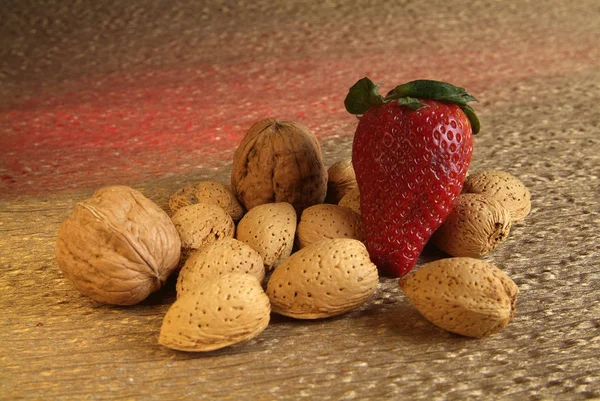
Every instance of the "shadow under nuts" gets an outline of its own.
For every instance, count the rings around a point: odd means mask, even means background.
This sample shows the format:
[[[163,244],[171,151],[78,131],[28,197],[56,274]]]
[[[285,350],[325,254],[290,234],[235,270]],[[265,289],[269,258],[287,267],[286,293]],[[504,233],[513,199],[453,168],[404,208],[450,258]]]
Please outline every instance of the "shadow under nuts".
[[[60,226],[56,246],[56,257],[58,265],[68,278],[81,293],[101,303],[121,305],[132,305],[140,302],[163,285],[167,278],[177,267],[180,257],[180,238],[169,216],[153,202],[136,190],[125,186],[109,186],[97,190],[90,199],[78,203],[73,212]]]

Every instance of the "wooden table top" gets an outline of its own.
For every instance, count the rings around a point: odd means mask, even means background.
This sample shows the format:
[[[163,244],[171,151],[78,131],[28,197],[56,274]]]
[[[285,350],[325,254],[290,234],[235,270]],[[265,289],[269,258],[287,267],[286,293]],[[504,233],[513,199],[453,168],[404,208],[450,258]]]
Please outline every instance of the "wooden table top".
[[[100,1],[90,2],[16,2],[0,7],[0,290],[0,399],[95,400],[259,399],[562,400],[600,399],[600,270],[598,262],[600,251],[600,11],[596,1],[414,1],[304,2],[300,1],[212,2]],[[345,112],[342,103],[349,87],[365,74],[389,90],[396,84],[419,78],[444,80],[466,88],[480,100],[475,106],[483,125],[477,137],[471,171],[500,168],[519,177],[532,192],[532,213],[523,223],[513,227],[509,239],[485,259],[509,274],[520,288],[516,317],[503,331],[478,341],[451,334],[428,323],[410,304],[393,279],[383,278],[374,296],[357,311],[326,320],[298,321],[273,315],[270,326],[251,342],[204,354],[176,352],[156,343],[163,316],[174,299],[174,282],[133,308],[101,305],[79,294],[59,271],[53,254],[58,226],[81,200],[103,185],[126,184],[138,189],[166,210],[169,195],[187,183],[208,178],[229,183],[232,152],[252,123],[268,116],[297,121],[311,128],[321,141],[327,166],[349,155],[356,119]]]

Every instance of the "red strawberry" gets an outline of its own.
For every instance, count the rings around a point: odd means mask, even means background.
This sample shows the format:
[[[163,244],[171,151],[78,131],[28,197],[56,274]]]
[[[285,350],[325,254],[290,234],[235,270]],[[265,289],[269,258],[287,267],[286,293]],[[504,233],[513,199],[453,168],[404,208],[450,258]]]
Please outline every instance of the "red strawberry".
[[[399,277],[407,273],[414,267],[421,252],[432,234],[443,222],[451,210],[460,192],[470,163],[473,150],[473,134],[479,130],[479,123],[473,109],[466,103],[476,100],[463,89],[443,82],[424,80],[413,81],[399,86],[383,97],[378,92],[378,85],[364,77],[351,88],[345,102],[346,109],[352,114],[361,115],[355,134],[352,151],[352,158],[360,193],[361,213],[366,236],[366,245],[372,259],[383,274]]]

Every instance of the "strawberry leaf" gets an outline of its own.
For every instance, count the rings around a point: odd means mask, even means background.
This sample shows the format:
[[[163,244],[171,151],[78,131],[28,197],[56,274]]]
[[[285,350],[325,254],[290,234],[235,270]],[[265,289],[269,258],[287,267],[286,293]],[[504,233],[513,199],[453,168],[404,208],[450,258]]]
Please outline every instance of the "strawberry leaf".
[[[463,111],[469,120],[471,124],[472,130],[473,135],[477,134],[480,130],[480,123],[478,118],[474,110],[471,106],[467,105],[463,106],[460,106]]]
[[[460,106],[466,106],[468,102],[477,100],[472,96],[463,88],[458,87],[448,83],[431,80],[416,80],[398,86],[388,93],[385,99],[386,101],[408,96],[423,99],[429,99],[448,102],[456,104]]]
[[[365,113],[371,106],[380,105],[395,100],[401,105],[409,108],[415,110],[425,106],[419,99],[428,99],[446,102],[453,103],[459,106],[468,118],[471,124],[473,134],[477,134],[480,129],[480,123],[473,108],[468,105],[469,102],[478,101],[463,88],[444,82],[432,80],[416,80],[397,86],[384,97],[379,94],[379,85],[374,84],[369,78],[365,77],[355,83],[350,89],[345,99],[344,104],[347,111],[352,114],[361,115]]]
[[[344,104],[347,111],[352,114],[359,115],[363,115],[371,106],[380,105],[384,103],[384,99],[378,92],[379,85],[374,84],[369,78],[365,77],[356,82],[350,89],[348,94],[345,99]]]
[[[397,100],[398,104],[409,108],[412,110],[417,110],[424,107],[427,107],[427,105],[423,103],[421,103],[418,99],[410,97],[402,97],[398,99]]]

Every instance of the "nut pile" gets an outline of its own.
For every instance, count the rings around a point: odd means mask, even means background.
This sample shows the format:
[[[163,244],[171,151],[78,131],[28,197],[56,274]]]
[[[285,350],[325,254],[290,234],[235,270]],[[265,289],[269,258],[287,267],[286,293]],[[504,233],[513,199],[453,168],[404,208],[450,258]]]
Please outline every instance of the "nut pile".
[[[177,273],[177,299],[165,315],[159,336],[159,343],[170,348],[186,351],[211,351],[254,338],[268,327],[271,313],[302,319],[328,318],[348,312],[367,302],[377,289],[380,278],[363,242],[360,211],[360,196],[350,158],[338,161],[327,170],[323,163],[319,142],[309,129],[296,123],[268,119],[254,124],[235,152],[231,176],[231,187],[215,181],[196,182],[178,190],[169,198],[170,216],[136,190],[123,186],[101,188],[88,200],[79,203],[59,229],[56,250],[57,264],[80,292],[103,304],[134,305],[161,288],[169,275]],[[516,177],[501,171],[488,171],[469,175],[453,211],[430,241],[451,257],[428,263],[399,280],[401,290],[427,320],[444,329],[465,336],[480,337],[492,334],[505,327],[514,315],[518,289],[514,282],[498,268],[480,259],[507,239],[512,224],[523,219],[530,211],[530,192]]]

